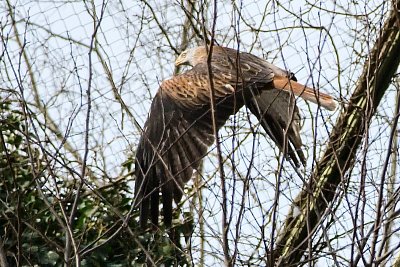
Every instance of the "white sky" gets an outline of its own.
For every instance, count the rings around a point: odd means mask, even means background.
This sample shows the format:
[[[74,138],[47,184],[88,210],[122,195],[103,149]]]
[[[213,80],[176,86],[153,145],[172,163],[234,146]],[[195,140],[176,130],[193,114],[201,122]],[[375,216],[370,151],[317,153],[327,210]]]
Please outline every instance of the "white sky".
[[[287,68],[296,74],[298,80],[312,86],[320,86],[322,91],[331,94],[343,104],[347,101],[362,70],[363,58],[373,44],[374,33],[379,27],[382,14],[387,13],[387,6],[379,7],[381,1],[360,1],[356,4],[345,1],[286,1],[277,6],[275,1],[221,1],[218,5],[216,39],[219,44],[236,48],[239,40],[241,49],[265,58],[282,68]],[[83,136],[87,106],[86,93],[89,76],[88,48],[94,27],[83,1],[67,3],[59,1],[14,1],[16,6],[15,12],[20,34],[26,29],[26,50],[31,60],[41,101],[48,109],[50,115],[65,133],[70,122],[68,141],[83,153]],[[173,74],[175,53],[169,46],[169,41],[179,50],[181,38],[182,24],[185,18],[179,1],[149,1],[154,13],[142,1],[108,1],[97,37],[100,53],[107,63],[120,94],[140,125],[144,125],[152,96],[157,90],[160,82]],[[115,177],[120,173],[120,165],[135,148],[139,137],[139,131],[128,117],[122,113],[120,104],[116,101],[97,54],[93,54],[92,108],[89,163],[107,171],[108,176]],[[252,181],[246,205],[248,209],[245,214],[240,235],[240,253],[246,255],[251,253],[261,234],[258,226],[269,220],[268,213],[274,198],[276,161],[272,142],[257,134],[254,149],[252,136],[248,136],[234,155],[235,164],[241,174],[245,174],[251,154],[256,154],[251,172]],[[389,129],[385,123],[393,117],[395,91],[392,89],[384,100],[370,131],[370,143],[368,148],[367,172],[371,210],[375,202],[374,187],[384,157]],[[316,132],[315,151],[308,149],[308,165],[299,172],[306,177],[310,175],[313,158],[318,158],[326,143],[328,135],[340,111],[328,112],[299,100],[298,104],[305,119],[302,136],[306,148],[312,147]],[[213,190],[203,190],[206,209],[205,216],[211,235],[220,230],[220,206],[219,178],[212,177],[217,166],[214,148],[205,162],[205,180],[210,177],[206,187]],[[301,188],[302,182],[287,162],[281,178],[278,223],[285,219],[290,204]],[[224,154],[229,154],[235,149],[238,141],[244,138],[248,123],[243,115],[238,114],[240,130],[234,139],[226,137],[231,133],[228,129],[222,131]],[[345,232],[353,227],[347,210],[353,208],[350,201],[344,202],[336,216],[340,216],[336,225],[329,230],[332,235]],[[228,196],[233,195],[233,215],[237,215],[243,183],[238,178],[236,184],[231,178],[228,182]],[[222,250],[217,239],[209,238],[207,264],[220,263],[216,253],[222,258]],[[25,95],[29,101],[33,101],[32,86],[23,63],[20,71],[24,82]],[[19,50],[14,41],[10,41],[7,48],[12,58],[5,64],[17,66],[19,61]],[[15,79],[6,78],[5,70],[0,69],[0,77],[3,88],[16,88]],[[350,189],[357,190],[360,167],[358,164],[352,174]],[[338,238],[337,249],[351,241],[351,233]],[[153,15],[168,33],[169,40],[162,36]],[[6,13],[0,14],[1,25],[6,25],[10,22]],[[227,177],[236,177],[227,163],[225,170]],[[101,1],[95,1],[97,16],[101,13]],[[198,249],[198,240],[194,238],[193,249]],[[349,257],[345,247],[339,254]],[[190,46],[198,44],[201,40],[193,39]],[[262,255],[264,250],[262,245],[256,253]],[[9,31],[12,38],[13,33],[8,25],[5,32]],[[351,12],[354,16],[343,15],[346,11]],[[250,27],[261,30],[258,35]],[[207,27],[211,27],[210,13]],[[232,238],[236,229],[232,227]],[[5,11],[4,2],[0,8]]]

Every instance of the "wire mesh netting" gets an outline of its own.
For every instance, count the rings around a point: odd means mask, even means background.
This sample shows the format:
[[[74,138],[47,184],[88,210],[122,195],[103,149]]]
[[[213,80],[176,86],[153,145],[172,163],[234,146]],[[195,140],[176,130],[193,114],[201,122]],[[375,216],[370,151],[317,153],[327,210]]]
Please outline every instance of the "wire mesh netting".
[[[88,215],[99,205],[104,214],[118,214],[121,223],[125,217],[136,222],[138,214],[132,208],[133,187],[132,160],[153,98],[163,80],[187,69],[179,69],[173,64],[176,58],[185,48],[203,45],[213,37],[215,44],[249,52],[295,74],[299,82],[334,96],[340,107],[332,113],[296,97],[303,118],[301,135],[307,162],[304,167],[296,168],[287,160],[245,107],[229,120],[220,132],[225,179],[226,195],[222,192],[218,156],[214,143],[192,182],[188,183],[177,221],[182,221],[188,212],[195,218],[189,235],[182,239],[185,254],[191,264],[208,266],[227,263],[228,253],[237,265],[257,265],[266,266],[288,216],[298,216],[297,207],[292,205],[297,195],[311,183],[336,121],[348,103],[373,47],[395,1],[144,1],[5,1],[0,4],[1,47],[0,60],[0,98],[2,102],[11,101],[11,109],[20,111],[24,119],[24,142],[38,149],[43,166],[34,176],[30,185],[44,191],[40,198],[46,199],[44,210],[57,213],[49,207],[59,206],[66,211],[66,217],[60,216],[61,221],[67,221],[76,191],[98,203],[86,214],[91,219],[79,221],[79,215],[73,217],[88,229],[100,221],[98,217]],[[399,149],[395,121],[400,82],[394,78],[371,121],[365,121],[366,128],[351,171],[343,173],[333,201],[321,212],[317,226],[309,231],[311,236],[301,264],[336,266],[394,262],[398,251],[398,221],[397,217]],[[74,227],[80,223],[70,223],[77,250],[65,258],[64,243],[67,237],[51,242],[42,236],[43,244],[59,254],[53,262],[68,262],[81,252],[84,258],[94,254],[91,248],[102,249],[102,238],[86,241]],[[101,190],[121,181],[126,183],[126,211],[101,195]],[[127,226],[116,222],[98,234],[108,241],[115,237],[110,234]],[[10,239],[8,227],[2,230],[4,248],[12,250],[15,245]],[[136,254],[128,260],[132,265],[140,259]],[[228,228],[223,230],[222,217],[228,220]],[[10,209],[11,203],[3,201],[3,210]],[[223,197],[227,199],[227,212],[223,211]],[[115,261],[110,253],[103,260]],[[227,244],[222,237],[223,231],[227,231]],[[2,150],[16,149],[7,144]],[[39,212],[31,217],[40,219]],[[0,118],[5,121],[7,112]]]

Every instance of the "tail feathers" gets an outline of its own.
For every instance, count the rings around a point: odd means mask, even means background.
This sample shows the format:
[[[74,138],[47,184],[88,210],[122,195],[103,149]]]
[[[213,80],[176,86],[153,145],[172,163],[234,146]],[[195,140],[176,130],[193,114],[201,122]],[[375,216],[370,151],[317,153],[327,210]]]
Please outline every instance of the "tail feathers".
[[[336,109],[337,102],[329,95],[322,93],[315,89],[308,87],[297,82],[293,80],[289,80],[287,77],[279,76],[275,76],[273,79],[273,84],[274,88],[291,92],[296,95],[304,99],[320,105],[328,110],[332,111]]]

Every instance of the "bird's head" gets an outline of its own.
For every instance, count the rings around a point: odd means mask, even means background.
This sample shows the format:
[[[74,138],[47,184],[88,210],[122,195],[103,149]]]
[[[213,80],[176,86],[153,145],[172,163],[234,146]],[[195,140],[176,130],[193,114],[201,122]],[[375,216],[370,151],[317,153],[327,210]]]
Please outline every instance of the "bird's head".
[[[207,57],[207,52],[205,48],[206,47],[200,46],[199,47],[191,48],[184,51],[179,55],[175,62],[175,66],[186,65],[194,66],[201,62],[205,62],[204,61]]]

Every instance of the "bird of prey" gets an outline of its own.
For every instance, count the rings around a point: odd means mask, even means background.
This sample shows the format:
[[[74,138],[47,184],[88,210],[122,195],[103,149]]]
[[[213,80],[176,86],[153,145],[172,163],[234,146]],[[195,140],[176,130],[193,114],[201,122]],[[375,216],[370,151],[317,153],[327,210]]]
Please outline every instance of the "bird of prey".
[[[259,120],[266,132],[281,150],[297,165],[305,162],[300,135],[300,115],[292,94],[317,104],[329,110],[335,110],[336,104],[332,97],[298,83],[293,74],[277,67],[254,55],[224,47],[212,46],[211,61],[207,62],[208,48],[200,46],[182,52],[175,62],[176,66],[185,64],[193,67],[189,70],[163,81],[153,100],[137,149],[135,163],[135,206],[140,208],[140,224],[143,229],[147,226],[149,218],[153,225],[158,225],[160,200],[163,206],[163,217],[166,227],[170,227],[172,221],[173,201],[179,203],[183,195],[184,186],[191,178],[194,170],[198,168],[201,160],[207,153],[208,148],[214,143],[213,123],[210,90],[214,90],[216,128],[220,129],[231,115],[235,114],[244,104]]]

